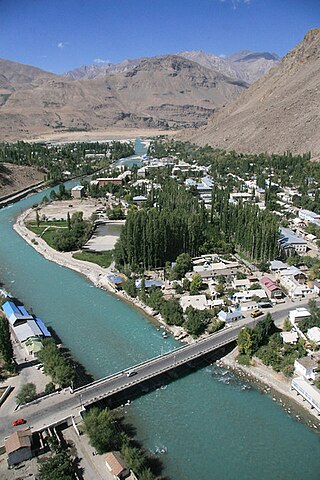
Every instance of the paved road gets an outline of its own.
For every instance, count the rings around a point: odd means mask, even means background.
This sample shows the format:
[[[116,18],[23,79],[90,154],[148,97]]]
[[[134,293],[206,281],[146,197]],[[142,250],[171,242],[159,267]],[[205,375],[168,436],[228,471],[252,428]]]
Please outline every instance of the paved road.
[[[71,416],[78,416],[80,411],[83,406],[121,391],[167,371],[212,351],[220,346],[225,345],[236,339],[240,330],[245,326],[252,326],[264,317],[253,320],[249,317],[239,321],[234,325],[190,345],[181,347],[154,359],[129,369],[134,370],[135,374],[131,376],[127,376],[128,370],[120,372],[92,383],[87,386],[75,390],[72,395],[68,389],[39,400],[34,404],[24,407],[8,416],[1,418],[1,408],[0,412],[0,445],[3,444],[3,438],[14,431],[10,421],[20,417],[27,419],[30,426],[35,430],[41,429],[45,426]],[[279,304],[272,313],[274,319],[277,325],[288,316],[288,311],[294,308],[306,306],[308,302],[297,302],[299,303]]]

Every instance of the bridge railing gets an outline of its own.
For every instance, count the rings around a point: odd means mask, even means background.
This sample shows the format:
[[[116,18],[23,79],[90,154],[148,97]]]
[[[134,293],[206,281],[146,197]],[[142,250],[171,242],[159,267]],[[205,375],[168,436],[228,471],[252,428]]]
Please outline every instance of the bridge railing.
[[[149,364],[156,363],[160,359],[175,355],[181,351],[193,350],[193,348],[202,344],[206,344],[214,338],[218,338],[220,336],[225,333],[225,329],[212,334],[205,338],[196,341],[191,344],[187,345],[183,345],[164,353],[150,359],[145,360],[141,362],[130,367],[109,375],[100,379],[96,380],[89,384],[78,388],[74,389],[73,393],[80,393],[85,390],[92,388],[95,386],[116,378],[121,376],[131,370],[135,370]],[[228,343],[232,341],[236,340],[237,336],[232,339],[228,339]],[[215,346],[214,348],[219,348],[219,346]]]

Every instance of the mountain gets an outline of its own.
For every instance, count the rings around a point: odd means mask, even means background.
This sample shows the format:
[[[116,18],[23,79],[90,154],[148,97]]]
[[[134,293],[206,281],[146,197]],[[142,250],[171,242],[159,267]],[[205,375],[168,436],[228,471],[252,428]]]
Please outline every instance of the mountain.
[[[213,116],[205,127],[199,129],[192,134],[189,130],[188,135],[181,134],[181,137],[202,145],[208,144],[230,150],[245,152],[261,152],[265,151],[282,153],[288,150],[295,153],[303,153],[309,151],[315,156],[319,155],[320,147],[320,29],[313,29],[307,33],[303,40],[290,52],[285,56],[277,67],[273,68],[238,97],[236,101],[226,106]]]
[[[111,74],[126,72],[134,68],[139,64],[142,59],[127,59],[117,64],[107,63],[103,63],[100,65],[92,64],[94,65],[84,65],[82,66],[67,72],[63,75],[68,79],[73,80],[86,79],[90,79]]]
[[[243,50],[233,54],[228,57],[222,57],[202,51],[187,51],[174,54],[197,63],[209,69],[216,71],[233,78],[251,84],[263,75],[279,62],[279,58],[276,54],[272,54],[267,52],[260,53],[247,50]],[[127,59],[117,64],[105,63],[101,65],[85,65],[65,73],[65,78],[73,80],[94,78],[111,74],[126,72],[138,66],[142,61],[149,60],[146,58],[140,58],[136,59]]]
[[[228,76],[244,81],[249,84],[254,82],[266,73],[273,67],[278,64],[280,59],[277,55],[266,52],[252,52],[247,50],[243,50],[226,57],[222,57],[201,51],[180,52],[178,55],[198,63],[201,65],[211,69],[216,70]]]
[[[1,125],[0,138],[9,140],[29,137],[36,134],[66,131],[86,131],[104,129],[111,126],[130,127],[178,128],[203,125],[216,109],[235,99],[247,86],[244,82],[227,77],[221,73],[206,68],[194,62],[175,55],[166,55],[142,60],[136,65],[117,73],[107,74],[92,79],[78,80],[69,80],[63,76],[56,75],[28,66],[4,60],[0,62],[0,121]]]

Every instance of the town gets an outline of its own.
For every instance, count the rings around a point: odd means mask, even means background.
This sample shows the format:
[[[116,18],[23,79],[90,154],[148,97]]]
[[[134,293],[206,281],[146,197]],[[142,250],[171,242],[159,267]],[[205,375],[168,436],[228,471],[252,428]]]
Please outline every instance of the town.
[[[169,335],[190,345],[243,323],[238,338],[238,364],[249,368],[257,359],[283,375],[283,379],[298,398],[304,399],[311,411],[320,414],[320,380],[318,375],[320,356],[320,309],[318,305],[320,290],[320,211],[317,197],[320,171],[317,165],[304,158],[306,177],[302,176],[300,158],[289,155],[253,158],[235,154],[159,138],[149,143],[148,155],[136,156],[130,167],[106,154],[108,146],[99,145],[96,154],[91,149],[83,149],[83,161],[91,171],[90,162],[95,164],[102,155],[106,166],[69,189],[62,185],[20,217],[16,225],[18,233],[44,256],[87,275],[98,287],[110,291],[140,308],[158,324],[164,339]],[[13,351],[2,352],[10,380],[10,369],[30,365],[28,382],[15,381],[3,390],[1,403],[10,407],[31,402],[62,389],[73,390],[75,379],[71,361],[58,348],[44,322],[2,291],[2,315],[3,335],[13,339]],[[53,436],[49,426],[39,431],[18,430],[5,440],[9,466],[18,465],[50,447],[46,436]],[[116,478],[149,478],[148,467],[136,472],[128,454],[125,459],[115,450],[110,450],[105,461]],[[52,357],[60,365],[59,370],[52,367]],[[61,438],[54,425],[56,441],[61,443]],[[15,420],[17,425],[26,423],[24,418]],[[89,460],[101,462],[100,454]],[[106,453],[103,446],[98,453]]]

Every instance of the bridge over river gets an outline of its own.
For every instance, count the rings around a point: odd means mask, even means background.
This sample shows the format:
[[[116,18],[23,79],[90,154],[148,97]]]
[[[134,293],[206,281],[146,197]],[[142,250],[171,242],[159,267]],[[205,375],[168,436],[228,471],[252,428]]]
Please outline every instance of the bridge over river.
[[[3,418],[0,410],[0,445],[2,445],[5,437],[14,431],[10,422],[19,417],[23,417],[28,421],[28,425],[35,431],[42,430],[50,426],[58,425],[64,421],[79,417],[81,410],[101,400],[109,400],[116,395],[120,394],[124,396],[131,388],[152,380],[183,365],[205,356],[235,341],[241,329],[245,326],[252,326],[265,317],[264,315],[253,321],[250,317],[236,322],[235,324],[205,338],[173,350],[167,353],[146,361],[129,369],[113,374],[82,387],[74,390],[72,394],[69,387],[59,392],[39,399],[22,407],[18,410]],[[288,312],[296,306],[285,303],[272,308],[272,316],[277,326],[288,316]],[[308,301],[299,302],[299,307],[307,307]],[[128,372],[136,372],[129,377]]]
[[[24,406],[20,407],[19,412],[13,412],[6,422],[1,422],[0,435],[1,440],[12,431],[11,422],[18,416],[27,419],[29,426],[35,431],[42,430],[50,426],[58,425],[67,419],[80,416],[80,411],[92,404],[102,400],[111,399],[114,395],[125,392],[135,386],[141,384],[204,356],[235,341],[242,327],[254,324],[256,321],[249,319],[244,319],[231,326],[226,328],[203,339],[196,341],[189,345],[183,346],[125,370],[93,382],[85,386],[72,391],[68,388],[48,396],[44,397]]]

